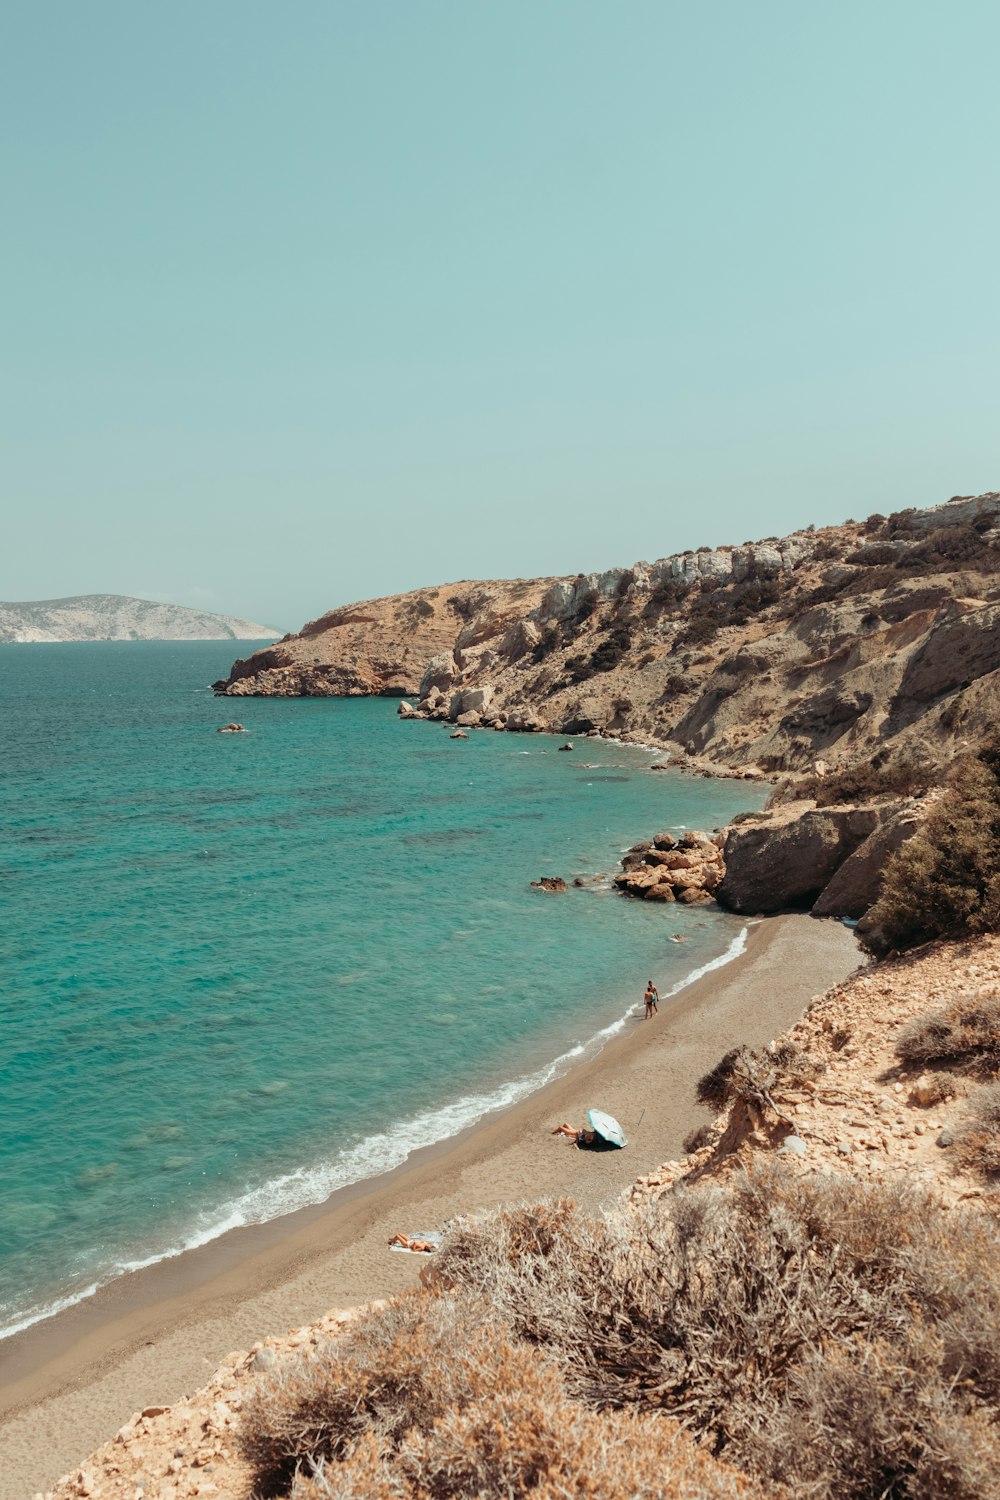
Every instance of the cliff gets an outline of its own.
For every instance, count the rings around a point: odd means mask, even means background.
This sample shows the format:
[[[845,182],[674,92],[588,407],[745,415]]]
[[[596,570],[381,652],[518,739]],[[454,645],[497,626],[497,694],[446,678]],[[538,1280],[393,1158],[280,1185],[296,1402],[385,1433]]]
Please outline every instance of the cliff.
[[[772,777],[825,771],[895,755],[943,765],[959,745],[984,733],[1000,706],[1000,494],[992,493],[755,543],[697,551],[571,578],[462,583],[342,607],[236,665],[215,690],[230,696],[380,694],[414,697],[420,715],[508,729],[550,728],[562,733],[608,732],[659,744],[675,757]]]
[[[276,636],[278,632],[267,626],[239,618],[118,595],[98,594],[32,602],[0,602],[0,643],[22,643],[139,640],[256,640]]]

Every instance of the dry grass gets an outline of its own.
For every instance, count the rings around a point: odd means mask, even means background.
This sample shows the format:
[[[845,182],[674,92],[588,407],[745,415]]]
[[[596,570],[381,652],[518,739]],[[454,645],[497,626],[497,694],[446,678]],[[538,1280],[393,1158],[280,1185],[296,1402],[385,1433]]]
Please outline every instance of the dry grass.
[[[1000,1243],[988,1220],[959,1210],[944,1215],[931,1201],[897,1187],[803,1178],[763,1169],[741,1180],[670,1194],[632,1215],[591,1219],[568,1202],[495,1212],[457,1228],[424,1273],[429,1287],[363,1322],[346,1342],[310,1359],[297,1358],[262,1380],[245,1416],[244,1445],[264,1493],[287,1493],[300,1466],[296,1500],[372,1497],[586,1496],[767,1494],[827,1500],[883,1496],[980,1500],[995,1497],[1000,1451],[996,1422],[1000,1391]],[[751,1487],[707,1459],[710,1453],[750,1476]],[[703,1446],[696,1454],[674,1429],[679,1418]]]

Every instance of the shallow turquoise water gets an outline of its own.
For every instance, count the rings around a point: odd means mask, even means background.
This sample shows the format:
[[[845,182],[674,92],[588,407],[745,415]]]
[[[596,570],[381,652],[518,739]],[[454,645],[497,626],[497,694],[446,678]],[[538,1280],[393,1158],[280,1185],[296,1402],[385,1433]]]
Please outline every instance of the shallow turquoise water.
[[[714,826],[763,799],[760,787],[648,773],[650,757],[639,750],[579,740],[573,755],[558,754],[554,738],[481,733],[453,743],[440,725],[399,722],[390,700],[214,700],[206,684],[226,671],[234,648],[224,642],[0,647],[0,868],[3,1049],[0,1070],[0,1328],[10,1328],[130,1266],[296,1206],[398,1163],[414,1146],[444,1137],[537,1084],[636,1004],[650,972],[663,993],[732,944],[741,924],[717,911],[627,903],[604,887],[549,897],[529,888],[531,878],[611,871],[625,846],[661,827]],[[224,737],[213,732],[235,712],[251,733]]]

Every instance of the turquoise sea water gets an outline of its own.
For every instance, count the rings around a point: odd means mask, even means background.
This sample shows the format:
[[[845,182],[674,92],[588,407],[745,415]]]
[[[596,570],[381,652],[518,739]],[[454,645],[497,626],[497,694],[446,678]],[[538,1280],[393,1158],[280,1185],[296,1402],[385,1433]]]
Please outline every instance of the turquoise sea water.
[[[454,743],[441,725],[399,722],[391,700],[214,700],[207,685],[230,666],[231,643],[124,644],[0,647],[0,965],[3,1027],[0,1078],[0,1331],[11,1331],[129,1268],[207,1239],[236,1224],[264,1220],[400,1163],[411,1148],[444,1137],[539,1085],[637,1006],[650,973],[663,993],[734,944],[742,924],[716,911],[625,902],[604,886],[548,896],[529,887],[538,875],[611,872],[626,845],[661,828],[712,827],[763,799],[755,786],[648,773],[648,753],[581,739],[572,755],[557,753],[555,738],[481,733]],[[234,713],[251,731],[241,737],[214,733]]]

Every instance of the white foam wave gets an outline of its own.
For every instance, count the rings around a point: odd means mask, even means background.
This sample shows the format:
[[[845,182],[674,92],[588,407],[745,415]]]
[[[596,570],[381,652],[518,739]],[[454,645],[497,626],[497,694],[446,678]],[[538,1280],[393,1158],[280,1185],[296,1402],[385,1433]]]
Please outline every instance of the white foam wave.
[[[24,1312],[14,1321],[0,1328],[0,1339],[7,1338],[88,1298],[120,1275],[138,1271],[204,1245],[235,1228],[264,1223],[297,1210],[325,1202],[337,1190],[380,1176],[403,1164],[413,1152],[441,1142],[536,1093],[583,1058],[596,1055],[610,1039],[621,1032],[635,1013],[633,1006],[585,1042],[574,1045],[549,1064],[482,1095],[467,1096],[436,1109],[425,1111],[386,1130],[368,1137],[330,1161],[297,1169],[250,1189],[213,1213],[200,1216],[179,1241],[141,1258],[121,1260],[102,1269],[86,1287],[42,1306]],[[662,998],[669,998],[712,971],[724,966],[745,952],[748,929],[745,925],[721,954],[682,977]]]

